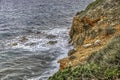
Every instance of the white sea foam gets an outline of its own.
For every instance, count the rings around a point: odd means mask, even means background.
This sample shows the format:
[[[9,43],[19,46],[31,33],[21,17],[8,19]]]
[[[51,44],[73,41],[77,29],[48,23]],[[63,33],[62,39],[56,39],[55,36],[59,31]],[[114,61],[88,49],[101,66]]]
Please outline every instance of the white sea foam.
[[[40,46],[36,48],[39,50],[43,50],[52,49],[50,48],[55,49],[57,48],[61,50],[59,50],[60,53],[64,53],[62,54],[58,57],[57,56],[56,60],[51,63],[51,66],[56,67],[54,69],[46,71],[40,76],[33,78],[27,79],[30,80],[47,80],[49,76],[53,75],[54,73],[58,71],[59,65],[57,62],[58,60],[65,57],[66,55],[67,57],[67,54],[68,50],[72,48],[72,46],[69,46],[68,41],[69,36],[68,38],[68,32],[69,30],[68,29],[64,29],[56,28],[57,29],[49,30],[48,30],[44,32],[48,34],[52,34],[56,36],[57,36],[54,40],[58,41],[57,42],[55,45],[51,45],[45,44],[49,41],[51,41],[49,39],[45,38],[44,38],[42,43],[41,43],[36,46]],[[53,40],[52,38],[51,40]],[[44,44],[44,48],[43,46]]]
[[[37,38],[33,35],[26,35],[26,37],[28,40],[24,42],[20,42],[20,40],[21,36],[17,37],[16,38],[11,40],[8,40],[4,43],[6,43],[6,47],[9,48],[13,48],[14,49],[19,48],[26,49],[32,51],[39,51],[37,50],[42,51],[48,50],[52,48],[59,48],[64,52],[66,52],[67,48],[69,48],[68,45],[69,47],[68,42],[68,29],[64,29],[56,28],[57,29],[43,31],[46,35],[46,36],[50,35],[54,35],[57,36],[53,39],[49,39],[44,36],[40,38]],[[54,41],[58,42],[54,44],[53,45],[48,43],[50,41]]]
[[[43,34],[39,34],[25,35],[25,36],[27,40],[22,42],[19,40],[24,36],[20,36],[13,38],[15,39],[5,41],[6,45],[5,45],[7,49],[24,49],[28,51],[36,52],[49,51],[49,52],[47,53],[52,54],[59,55],[55,60],[51,62],[51,67],[55,67],[51,70],[48,70],[42,73],[43,74],[37,77],[28,79],[29,80],[39,80],[39,79],[43,80],[47,80],[49,76],[53,75],[54,73],[58,71],[59,66],[60,65],[56,62],[60,59],[66,56],[67,56],[67,54],[68,50],[72,48],[68,43],[68,39],[69,39],[68,33],[69,29],[65,28],[64,29],[62,28],[54,28],[56,29],[46,30],[40,31],[45,34],[45,35],[41,37],[36,37],[41,35]],[[50,36],[48,35],[53,35],[57,37],[54,38],[48,38],[45,36]],[[58,43],[52,44],[47,43],[50,41],[55,41]],[[56,57],[54,55],[52,56]],[[31,55],[33,55],[32,53]]]

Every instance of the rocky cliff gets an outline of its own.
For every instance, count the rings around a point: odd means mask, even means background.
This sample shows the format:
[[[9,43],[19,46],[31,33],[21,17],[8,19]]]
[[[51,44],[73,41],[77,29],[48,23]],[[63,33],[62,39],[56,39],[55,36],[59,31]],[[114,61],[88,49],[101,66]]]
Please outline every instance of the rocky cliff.
[[[96,1],[88,5],[88,6],[84,11],[78,12],[77,13],[73,19],[72,25],[70,30],[69,35],[71,40],[68,42],[74,46],[74,49],[70,50],[68,54],[68,57],[58,61],[60,64],[60,71],[50,78],[50,80],[92,80],[90,79],[99,80],[97,79],[104,80],[113,80],[120,79],[120,60],[119,62],[120,56],[120,0],[96,0]]]

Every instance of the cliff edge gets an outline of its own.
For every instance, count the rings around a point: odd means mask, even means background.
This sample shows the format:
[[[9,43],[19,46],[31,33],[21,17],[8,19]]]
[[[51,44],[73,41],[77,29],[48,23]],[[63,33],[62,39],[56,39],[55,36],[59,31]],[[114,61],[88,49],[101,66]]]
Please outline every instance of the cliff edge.
[[[68,57],[60,60],[58,61],[60,64],[60,71],[59,71],[49,79],[52,80],[89,80],[93,79],[94,80],[116,80],[120,79],[120,0],[97,0],[88,5],[88,7],[83,11],[79,12],[74,16],[71,28],[69,34],[71,41],[70,39],[69,43],[74,46],[74,49],[70,50],[68,54]]]

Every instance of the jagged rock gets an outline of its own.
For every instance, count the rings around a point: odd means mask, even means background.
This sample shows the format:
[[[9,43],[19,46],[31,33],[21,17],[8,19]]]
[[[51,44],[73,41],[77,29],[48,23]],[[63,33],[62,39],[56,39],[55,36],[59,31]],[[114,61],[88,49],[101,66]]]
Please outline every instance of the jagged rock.
[[[74,54],[75,50],[76,49],[72,49],[68,52],[68,56],[70,56]]]
[[[90,38],[93,39],[97,36],[97,32],[94,31],[96,30],[91,30],[90,34]]]
[[[89,44],[91,43],[83,45],[84,48],[88,48],[92,46],[94,44]]]
[[[87,28],[93,27],[95,23],[96,23],[101,20],[101,17],[94,19],[92,19],[86,16],[84,16],[81,20],[81,21],[83,24],[87,24]]]
[[[73,42],[73,45],[77,44],[77,41],[81,38],[79,37],[83,35],[88,38],[86,38],[86,39],[90,38],[88,37],[95,38],[97,35],[95,31],[93,32],[91,32],[91,36],[89,32],[94,28],[96,23],[98,23],[101,19],[101,17],[95,18],[93,19],[86,16],[82,17],[78,16],[75,16],[73,19],[72,26],[69,33],[71,41],[70,39],[70,43]],[[82,44],[81,42],[80,44]]]
[[[77,16],[76,15],[73,19],[72,26],[69,33],[71,39],[75,39],[73,37],[77,34],[81,33],[82,31],[82,24],[80,18]]]
[[[101,44],[101,40],[97,40],[94,42],[94,46],[102,45]]]
[[[77,44],[79,45],[83,45],[85,38],[85,36],[83,37],[83,36],[79,38],[81,39],[78,39]]]
[[[46,44],[54,45],[58,42],[56,41],[50,41]]]
[[[68,58],[71,60],[72,60],[76,58],[76,56],[73,56],[73,55]]]

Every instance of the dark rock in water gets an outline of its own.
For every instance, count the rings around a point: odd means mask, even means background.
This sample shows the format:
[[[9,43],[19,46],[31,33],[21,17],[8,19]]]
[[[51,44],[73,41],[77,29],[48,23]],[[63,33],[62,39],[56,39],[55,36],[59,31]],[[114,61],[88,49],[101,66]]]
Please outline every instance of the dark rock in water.
[[[34,42],[25,44],[27,46],[34,46],[38,44]]]
[[[25,30],[29,33],[33,33],[33,31],[31,30]]]
[[[26,36],[22,36],[24,37],[21,37],[19,41],[21,42],[25,42],[29,40],[28,39]]]
[[[54,45],[58,42],[56,41],[50,41],[46,44]]]
[[[41,34],[41,32],[39,31],[37,31],[36,34]]]
[[[51,34],[52,35],[47,35],[46,38],[51,39],[56,38],[56,36]]]
[[[17,43],[14,43],[10,45],[14,46],[17,46],[19,44]]]
[[[73,49],[68,52],[68,56],[70,56],[74,54],[75,50],[76,49]]]

